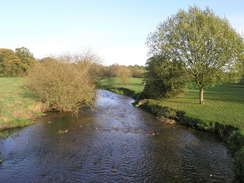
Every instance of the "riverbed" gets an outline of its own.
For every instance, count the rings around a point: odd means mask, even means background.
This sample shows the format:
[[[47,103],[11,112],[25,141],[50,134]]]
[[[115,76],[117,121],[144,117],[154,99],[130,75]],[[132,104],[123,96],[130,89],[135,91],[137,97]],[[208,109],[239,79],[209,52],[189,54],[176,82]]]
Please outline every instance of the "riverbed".
[[[92,109],[88,108],[83,108],[79,113],[78,118],[68,113],[51,113],[39,120],[33,125],[19,129],[15,129],[10,137],[0,140],[0,156],[3,161],[0,165],[0,182],[88,182],[107,183],[146,182],[150,183],[157,182],[171,183],[178,182],[182,183],[191,182],[212,182],[229,183],[234,181],[234,160],[231,153],[219,137],[209,133],[194,130],[183,126],[162,124],[152,115],[140,109],[136,108],[132,105],[133,99],[129,97],[123,96],[104,90],[98,90],[97,94],[98,98],[95,105]]]

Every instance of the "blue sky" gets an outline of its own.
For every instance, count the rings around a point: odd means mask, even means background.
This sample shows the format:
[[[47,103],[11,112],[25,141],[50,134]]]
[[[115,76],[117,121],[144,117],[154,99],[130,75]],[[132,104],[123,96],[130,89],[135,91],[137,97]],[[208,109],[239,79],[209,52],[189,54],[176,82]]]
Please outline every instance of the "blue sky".
[[[244,0],[208,0],[202,1],[184,0],[180,1],[172,0],[169,1],[165,0],[0,0],[0,48],[8,48],[13,50],[20,47],[26,47],[33,53],[36,58],[43,58],[47,56],[66,53],[81,53],[85,50],[90,49],[100,57],[104,65],[110,65],[114,63],[128,65],[145,65],[147,58],[147,48],[145,44],[149,33],[154,31],[159,22],[163,22],[170,16],[177,13],[179,9],[188,9],[189,5],[195,5],[204,10],[207,6],[220,16],[225,16],[230,22],[232,27],[240,31],[244,31]]]

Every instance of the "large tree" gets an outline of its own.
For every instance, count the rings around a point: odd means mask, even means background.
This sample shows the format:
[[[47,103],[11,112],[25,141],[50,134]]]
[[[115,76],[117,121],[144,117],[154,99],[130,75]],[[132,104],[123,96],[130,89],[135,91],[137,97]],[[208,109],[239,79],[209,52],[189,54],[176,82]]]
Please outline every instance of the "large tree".
[[[22,66],[23,72],[26,72],[29,67],[33,66],[36,62],[36,61],[33,55],[29,50],[30,49],[28,49],[24,47],[20,47],[22,48],[17,48],[15,49],[15,53],[21,61],[22,62]]]
[[[155,32],[151,33],[148,37],[147,44],[149,48],[149,56],[158,55],[162,55],[167,58],[168,61],[177,60],[183,62],[190,77],[200,89],[199,94],[199,100],[201,104],[204,102],[203,95],[203,88],[210,87],[225,81],[234,81],[239,79],[241,67],[242,67],[241,61],[243,61],[244,45],[243,39],[231,26],[226,18],[217,16],[213,11],[208,8],[202,10],[195,6],[189,8],[188,12],[180,9],[177,14],[170,17],[164,22],[159,24]]]
[[[13,50],[9,49],[2,48],[1,50],[0,48],[0,77],[7,77],[18,76],[21,72],[21,70],[22,64],[20,60],[15,54]]]

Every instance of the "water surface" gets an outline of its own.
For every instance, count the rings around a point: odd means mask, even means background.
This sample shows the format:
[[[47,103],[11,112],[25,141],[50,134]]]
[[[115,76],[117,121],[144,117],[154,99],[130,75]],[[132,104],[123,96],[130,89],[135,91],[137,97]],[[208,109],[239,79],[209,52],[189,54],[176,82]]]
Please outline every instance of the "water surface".
[[[86,108],[80,113],[78,118],[74,117],[70,114],[58,114],[54,113],[50,114],[38,121],[33,125],[21,129],[14,132],[17,136],[8,138],[0,141],[0,148],[1,156],[4,161],[0,166],[0,182],[96,182],[100,183],[107,182],[117,183],[136,182],[145,182],[152,183],[160,182],[171,183],[178,182],[182,183],[191,182],[213,182],[228,183],[234,181],[234,162],[231,154],[219,138],[209,133],[197,131],[178,125],[168,125],[162,124],[156,120],[154,116],[132,106],[133,99],[115,94],[104,90],[99,90],[96,105],[92,110]],[[59,130],[68,130],[68,133],[58,133]]]

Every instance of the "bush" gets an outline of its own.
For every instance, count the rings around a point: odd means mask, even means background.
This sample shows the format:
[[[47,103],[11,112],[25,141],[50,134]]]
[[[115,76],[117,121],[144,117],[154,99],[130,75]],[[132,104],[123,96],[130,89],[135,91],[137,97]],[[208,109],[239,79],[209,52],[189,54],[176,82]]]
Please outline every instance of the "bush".
[[[147,62],[147,66],[146,68],[148,72],[147,73],[146,85],[143,91],[143,97],[152,99],[165,98],[174,98],[179,96],[183,94],[187,91],[187,82],[186,71],[183,66],[182,62],[178,61],[170,61],[166,60],[166,58],[160,55],[161,56],[155,56],[150,58]]]
[[[69,111],[76,110],[83,105],[87,105],[91,106],[95,100],[96,92],[94,83],[91,79],[89,75],[89,64],[84,62],[73,60],[74,57],[72,57],[69,55],[65,55],[59,57],[55,59],[50,59],[43,62],[35,65],[32,69],[29,70],[26,78],[27,82],[27,87],[38,96],[39,96],[41,101],[47,106],[47,110],[64,111]]]

